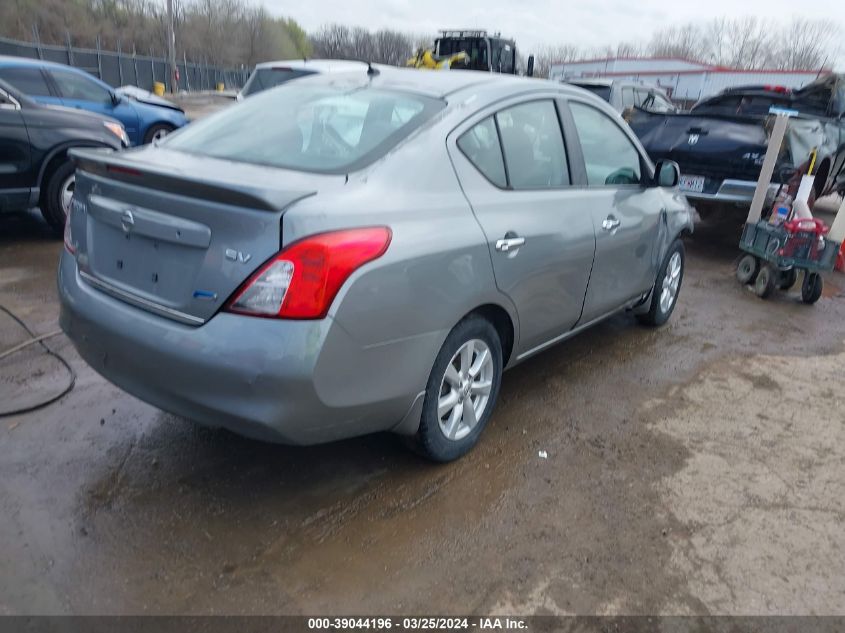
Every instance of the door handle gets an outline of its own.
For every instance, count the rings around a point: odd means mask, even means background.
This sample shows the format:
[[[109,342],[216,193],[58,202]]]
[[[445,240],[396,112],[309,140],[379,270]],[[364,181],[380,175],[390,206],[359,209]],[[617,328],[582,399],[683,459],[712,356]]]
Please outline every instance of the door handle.
[[[621,225],[621,222],[612,215],[610,215],[602,222],[602,226],[603,230],[608,231],[613,231]]]
[[[495,247],[497,251],[506,252],[524,245],[526,239],[522,237],[512,237],[497,240]]]

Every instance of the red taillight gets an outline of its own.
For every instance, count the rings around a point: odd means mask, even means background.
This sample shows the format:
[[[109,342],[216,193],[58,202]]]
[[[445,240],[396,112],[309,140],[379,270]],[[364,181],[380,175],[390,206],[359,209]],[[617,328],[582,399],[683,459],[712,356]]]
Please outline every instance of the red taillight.
[[[225,307],[226,311],[255,316],[296,319],[317,319],[325,317],[341,286],[356,269],[384,254],[391,240],[391,231],[386,227],[371,227],[330,232],[311,236],[288,246],[260,268],[236,293]]]

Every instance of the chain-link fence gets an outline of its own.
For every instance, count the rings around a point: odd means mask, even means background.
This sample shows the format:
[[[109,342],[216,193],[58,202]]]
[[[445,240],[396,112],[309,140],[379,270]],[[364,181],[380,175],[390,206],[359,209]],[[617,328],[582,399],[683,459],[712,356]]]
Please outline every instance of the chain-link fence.
[[[70,65],[88,72],[114,87],[132,85],[151,91],[155,82],[165,83],[166,91],[173,92],[174,87],[168,72],[166,58],[116,51],[106,51],[99,48],[93,49],[18,41],[0,37],[0,55],[6,55],[38,59]],[[204,63],[190,62],[184,59],[176,62],[179,73],[178,89],[191,91],[204,90],[214,90],[220,82],[227,88],[241,88],[249,76],[250,69],[243,68],[239,69],[223,68]]]

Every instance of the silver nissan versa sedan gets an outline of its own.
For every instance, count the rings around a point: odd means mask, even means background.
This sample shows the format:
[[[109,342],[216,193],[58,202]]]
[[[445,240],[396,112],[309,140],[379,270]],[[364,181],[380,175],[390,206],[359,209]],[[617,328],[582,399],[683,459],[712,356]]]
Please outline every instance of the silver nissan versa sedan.
[[[653,166],[634,135],[610,106],[584,90],[545,81],[479,73],[385,69],[364,74],[316,76],[266,91],[172,135],[157,144],[120,152],[74,151],[79,172],[58,275],[62,326],[88,364],[119,387],[169,412],[251,437],[307,445],[385,430],[407,435],[422,454],[440,462],[458,458],[474,445],[492,415],[504,370],[618,311],[630,308],[647,325],[664,324],[676,305],[684,270],[684,249],[679,236],[693,229],[689,204],[677,190],[678,168],[669,161]]]

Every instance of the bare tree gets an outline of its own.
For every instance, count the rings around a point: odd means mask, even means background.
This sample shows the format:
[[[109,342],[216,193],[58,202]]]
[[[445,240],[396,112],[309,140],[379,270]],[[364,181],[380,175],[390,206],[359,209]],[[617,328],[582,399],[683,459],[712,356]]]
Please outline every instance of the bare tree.
[[[842,27],[835,22],[827,20],[812,20],[796,16],[780,33],[779,38],[781,44],[774,57],[776,65],[783,69],[795,68],[808,69],[814,69],[819,68],[839,52],[838,48],[842,33]]]

